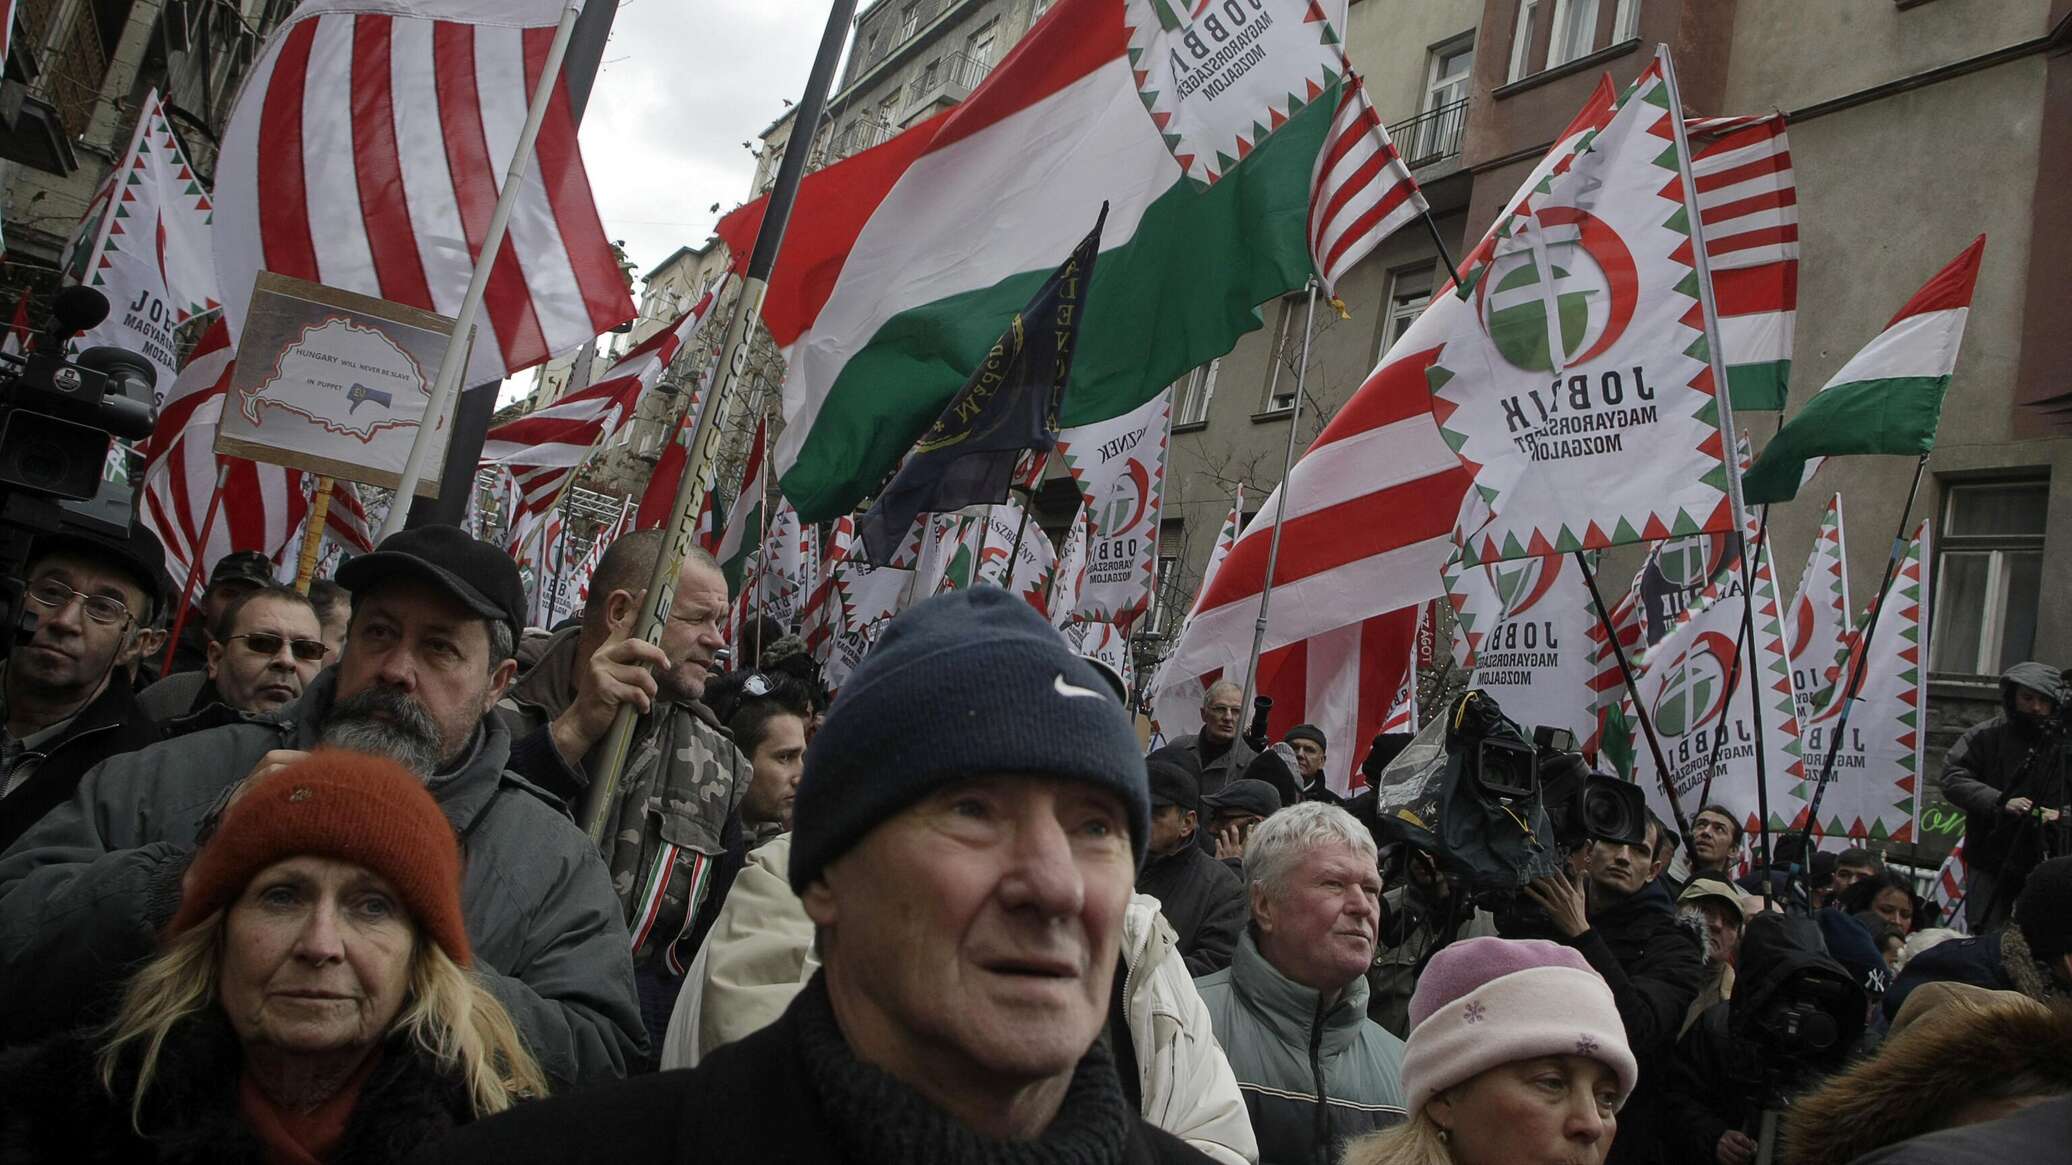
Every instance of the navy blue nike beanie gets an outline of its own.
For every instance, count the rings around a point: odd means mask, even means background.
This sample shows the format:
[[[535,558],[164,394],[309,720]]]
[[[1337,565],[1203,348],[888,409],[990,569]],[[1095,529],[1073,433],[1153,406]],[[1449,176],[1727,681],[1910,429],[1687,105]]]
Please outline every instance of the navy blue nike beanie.
[[[798,894],[872,828],[945,785],[988,774],[1044,775],[1083,781],[1115,791],[1127,809],[1134,855],[1141,865],[1147,847],[1150,815],[1146,769],[1137,735],[1107,680],[1066,646],[1058,632],[1021,598],[997,587],[982,586],[925,600],[895,617],[841,688],[808,748],[795,804],[789,880]]]

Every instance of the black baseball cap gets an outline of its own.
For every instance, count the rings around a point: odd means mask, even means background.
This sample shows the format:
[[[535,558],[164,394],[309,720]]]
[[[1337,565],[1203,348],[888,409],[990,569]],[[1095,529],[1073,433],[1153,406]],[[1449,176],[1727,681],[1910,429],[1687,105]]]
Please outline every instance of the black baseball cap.
[[[1261,817],[1271,816],[1282,808],[1280,794],[1271,784],[1259,779],[1241,778],[1229,783],[1222,789],[1203,798],[1203,802],[1210,812],[1236,811],[1255,814]]]
[[[210,573],[205,592],[228,582],[241,582],[259,586],[270,585],[275,579],[273,566],[266,556],[256,551],[242,551],[229,554],[218,560]]]
[[[1199,813],[1202,803],[1198,778],[1184,766],[1155,757],[1147,761],[1150,802],[1154,807],[1172,805]]]
[[[350,559],[337,570],[337,582],[355,595],[400,571],[429,580],[484,617],[502,620],[511,628],[514,644],[525,626],[525,595],[517,566],[504,552],[451,525],[430,525],[401,531],[384,540],[372,553]]]

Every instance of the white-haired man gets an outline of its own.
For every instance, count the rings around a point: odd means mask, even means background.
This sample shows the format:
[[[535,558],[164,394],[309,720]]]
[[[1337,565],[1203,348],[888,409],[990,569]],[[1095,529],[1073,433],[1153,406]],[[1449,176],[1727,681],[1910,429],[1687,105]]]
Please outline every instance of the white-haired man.
[[[1198,773],[1201,794],[1206,797],[1220,792],[1227,784],[1242,777],[1256,753],[1240,736],[1243,715],[1241,687],[1228,681],[1219,681],[1210,685],[1204,694],[1201,708],[1202,724],[1200,733],[1178,737],[1151,755],[1155,758],[1173,760]]]
[[[1327,803],[1306,802],[1280,810],[1252,829],[1243,857],[1250,886],[1251,921],[1228,968],[1196,980],[1250,1113],[1263,1162],[1336,1162],[1346,1139],[1401,1122],[1406,1114],[1400,1078],[1404,1044],[1366,1016],[1366,971],[1373,958],[1381,916],[1381,884],[1372,835],[1349,812]]]

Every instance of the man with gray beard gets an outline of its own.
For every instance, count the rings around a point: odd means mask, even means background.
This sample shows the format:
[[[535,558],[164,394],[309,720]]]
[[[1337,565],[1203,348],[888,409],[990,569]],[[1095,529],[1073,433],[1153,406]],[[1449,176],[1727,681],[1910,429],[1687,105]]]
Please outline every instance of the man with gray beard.
[[[324,746],[386,755],[421,774],[462,841],[464,917],[478,973],[507,1009],[557,1088],[622,1074],[644,1047],[627,935],[606,870],[594,847],[548,794],[506,770],[511,734],[490,711],[511,684],[525,601],[517,570],[504,554],[451,526],[405,530],[339,570],[339,580],[353,595],[353,612],[345,651],[275,722],[241,723],[200,731],[104,762],[83,778],[76,793],[0,857],[0,1044],[16,1043],[97,1018],[127,966],[150,951],[176,906],[186,868],[226,806],[255,778]]]

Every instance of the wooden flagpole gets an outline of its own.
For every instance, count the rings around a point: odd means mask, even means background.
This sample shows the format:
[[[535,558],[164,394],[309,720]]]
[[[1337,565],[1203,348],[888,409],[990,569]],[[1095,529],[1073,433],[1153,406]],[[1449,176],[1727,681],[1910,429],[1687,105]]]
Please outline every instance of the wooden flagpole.
[[[329,476],[321,476],[313,496],[306,519],[304,537],[299,553],[295,587],[298,592],[306,596],[309,592],[322,543],[335,480]]]
[[[702,467],[709,462],[729,396],[747,372],[750,348],[760,311],[854,12],[856,0],[832,0],[822,38],[795,114],[796,131],[789,136],[722,346],[721,373],[701,406],[674,501],[667,539],[650,577],[638,634],[651,643],[658,642],[671,607],[681,562],[694,542],[698,507],[704,495]],[[594,841],[600,841],[614,813],[637,716],[630,704],[623,704],[604,741],[597,769],[583,796],[578,819]]]

